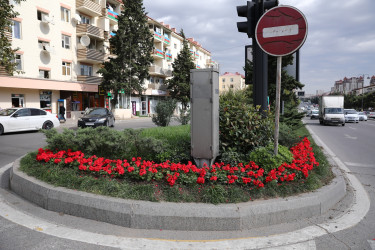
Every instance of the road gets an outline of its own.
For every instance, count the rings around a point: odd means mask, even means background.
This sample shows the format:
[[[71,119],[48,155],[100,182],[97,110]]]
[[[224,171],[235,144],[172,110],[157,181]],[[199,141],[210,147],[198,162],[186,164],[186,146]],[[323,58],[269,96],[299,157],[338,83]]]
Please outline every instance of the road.
[[[375,238],[375,120],[363,121],[356,123],[348,123],[344,126],[324,126],[320,125],[318,120],[313,120],[306,118],[304,120],[307,125],[333,152],[358,179],[364,187],[371,201],[370,210],[364,219],[357,225],[350,229],[338,232],[332,235],[327,235],[316,240],[317,249],[368,249],[368,244],[373,242]]]

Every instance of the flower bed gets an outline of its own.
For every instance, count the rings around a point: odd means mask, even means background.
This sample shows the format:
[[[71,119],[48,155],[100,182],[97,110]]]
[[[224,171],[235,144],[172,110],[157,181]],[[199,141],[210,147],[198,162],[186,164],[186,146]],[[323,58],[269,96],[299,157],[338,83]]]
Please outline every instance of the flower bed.
[[[294,157],[292,163],[283,163],[282,165],[267,172],[261,167],[251,161],[247,164],[240,163],[236,166],[232,166],[222,163],[216,163],[209,167],[199,168],[190,162],[188,164],[172,163],[168,161],[161,163],[156,163],[138,158],[134,158],[130,161],[117,159],[116,160],[93,156],[87,157],[80,151],[60,151],[55,153],[50,150],[39,149],[36,158],[37,161],[47,164],[53,164],[62,167],[74,168],[81,173],[85,173],[96,176],[107,176],[111,178],[131,180],[132,181],[165,181],[171,186],[178,184],[186,185],[199,184],[223,184],[236,185],[261,188],[268,183],[274,181],[280,185],[284,182],[290,182],[302,179],[308,177],[310,171],[319,164],[315,159],[313,151],[307,138],[304,138],[300,143],[290,149]]]

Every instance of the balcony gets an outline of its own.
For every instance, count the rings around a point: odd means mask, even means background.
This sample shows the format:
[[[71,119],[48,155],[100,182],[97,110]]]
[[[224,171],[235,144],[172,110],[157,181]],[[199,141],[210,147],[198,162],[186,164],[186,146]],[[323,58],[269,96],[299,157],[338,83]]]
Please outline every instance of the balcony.
[[[90,0],[77,0],[76,3],[76,10],[77,10],[85,14],[96,17],[96,16],[100,16],[102,14],[100,5],[94,1]]]
[[[107,8],[103,8],[102,11],[102,16],[107,17],[110,21],[110,23],[114,25],[117,24],[118,20],[118,15],[119,15],[118,13],[111,10]]]
[[[155,75],[159,75],[168,76],[166,77],[172,76],[172,70],[166,69],[163,68],[155,65],[154,65],[150,67],[149,68],[149,74]]]
[[[166,46],[170,46],[170,37],[169,39],[168,35],[165,34],[164,37],[164,43]]]
[[[104,34],[104,30],[98,27],[88,24],[78,24],[76,27],[77,36],[78,35],[87,35],[96,37],[100,39],[105,39]]]
[[[158,32],[154,31],[154,42],[162,42],[162,35]]]
[[[163,84],[155,83],[151,83],[153,84],[148,84],[148,88],[154,90],[158,90],[167,91],[167,85]]]
[[[155,60],[156,59],[164,59],[164,54],[162,50],[158,49],[154,49],[152,53],[152,54]]]
[[[165,57],[167,61],[172,61],[172,54],[168,53],[167,54],[166,52]]]
[[[103,63],[105,59],[105,53],[101,52],[97,50],[84,48],[82,49],[77,49],[78,54],[77,58],[79,62],[92,63],[92,64]]]
[[[86,83],[89,84],[99,84],[97,85],[101,84],[102,80],[102,77],[94,76],[78,75],[77,76],[77,81],[80,82]]]

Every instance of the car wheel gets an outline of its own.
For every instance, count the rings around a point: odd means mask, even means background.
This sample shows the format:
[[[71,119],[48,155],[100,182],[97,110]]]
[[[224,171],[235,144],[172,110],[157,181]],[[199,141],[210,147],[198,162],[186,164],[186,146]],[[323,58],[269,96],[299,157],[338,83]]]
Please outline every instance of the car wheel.
[[[112,127],[116,126],[115,125],[115,120],[114,118],[111,126]]]
[[[44,122],[44,123],[42,127],[44,129],[48,130],[53,128],[54,126],[52,122],[51,121],[48,121]]]
[[[342,123],[342,126],[345,126],[345,123]]]
[[[4,132],[4,129],[2,125],[0,123],[0,134],[1,136]]]

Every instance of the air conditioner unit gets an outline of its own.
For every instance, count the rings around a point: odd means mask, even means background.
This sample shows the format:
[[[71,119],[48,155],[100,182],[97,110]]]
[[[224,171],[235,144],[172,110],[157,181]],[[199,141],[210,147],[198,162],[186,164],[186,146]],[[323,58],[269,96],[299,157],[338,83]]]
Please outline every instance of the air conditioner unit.
[[[45,23],[50,23],[54,25],[54,23],[53,18],[48,16],[49,15],[43,14],[42,15],[42,22]]]

